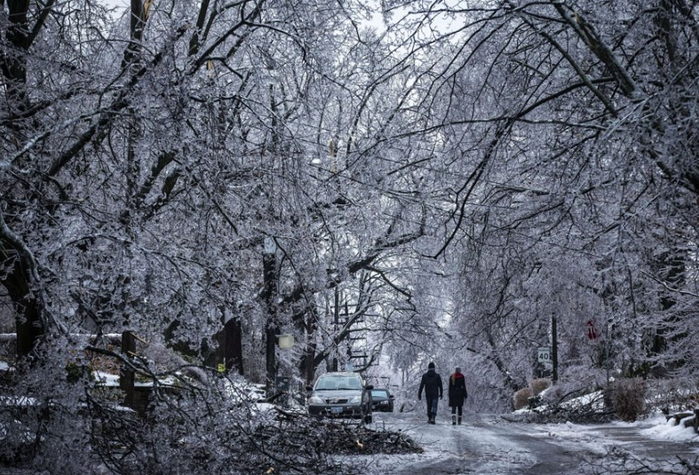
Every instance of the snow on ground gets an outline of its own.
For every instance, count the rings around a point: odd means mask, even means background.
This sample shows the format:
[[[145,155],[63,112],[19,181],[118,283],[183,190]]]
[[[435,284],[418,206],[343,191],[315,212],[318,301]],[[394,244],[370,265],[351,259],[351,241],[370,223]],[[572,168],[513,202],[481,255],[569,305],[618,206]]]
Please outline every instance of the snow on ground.
[[[641,433],[654,440],[663,440],[679,442],[681,441],[693,444],[699,444],[699,435],[692,430],[684,427],[682,424],[675,424],[674,420],[666,421],[665,415],[659,414],[645,421],[634,423],[642,427]]]
[[[604,453],[612,445],[638,445],[639,441],[651,446],[654,440],[660,447],[665,442],[672,442],[679,446],[695,447],[699,456],[699,435],[689,428],[674,424],[674,420],[666,421],[665,415],[657,414],[646,419],[634,422],[624,422],[618,421],[605,424],[595,424],[589,425],[568,423],[562,424],[533,425],[546,431],[550,436],[558,438],[564,444],[573,447],[583,444],[590,450],[599,453]]]

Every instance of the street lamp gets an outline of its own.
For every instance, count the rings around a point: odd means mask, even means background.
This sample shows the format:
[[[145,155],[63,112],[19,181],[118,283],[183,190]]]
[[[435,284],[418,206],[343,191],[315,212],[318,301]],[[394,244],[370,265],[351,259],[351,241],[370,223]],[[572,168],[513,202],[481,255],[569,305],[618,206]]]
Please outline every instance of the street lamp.
[[[287,333],[278,335],[278,345],[281,350],[288,350],[292,348],[294,344],[294,339],[293,335]],[[291,378],[287,376],[276,376],[275,383],[276,391],[281,392],[288,392],[290,388]],[[288,404],[288,395],[286,395],[282,401],[284,405]]]
[[[285,350],[291,349],[295,343],[293,335],[289,334],[281,334],[278,338],[278,345],[280,349]]]

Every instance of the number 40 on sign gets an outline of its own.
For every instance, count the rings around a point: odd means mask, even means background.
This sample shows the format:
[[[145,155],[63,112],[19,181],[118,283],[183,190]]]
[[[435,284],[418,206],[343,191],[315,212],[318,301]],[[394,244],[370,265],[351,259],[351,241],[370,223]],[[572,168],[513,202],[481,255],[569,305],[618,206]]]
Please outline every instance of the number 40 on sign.
[[[538,362],[545,363],[547,363],[551,361],[550,347],[539,347],[538,350]]]

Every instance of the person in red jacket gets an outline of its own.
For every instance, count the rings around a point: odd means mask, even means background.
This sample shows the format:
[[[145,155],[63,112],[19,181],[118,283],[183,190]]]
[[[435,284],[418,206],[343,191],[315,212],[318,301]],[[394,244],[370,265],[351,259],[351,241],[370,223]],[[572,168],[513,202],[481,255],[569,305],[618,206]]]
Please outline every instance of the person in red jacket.
[[[460,426],[462,419],[462,409],[464,402],[467,397],[467,392],[465,384],[465,378],[461,371],[461,367],[456,367],[455,372],[450,376],[448,390],[449,406],[451,407],[452,419],[452,425],[457,425],[457,410],[458,412],[458,423]]]

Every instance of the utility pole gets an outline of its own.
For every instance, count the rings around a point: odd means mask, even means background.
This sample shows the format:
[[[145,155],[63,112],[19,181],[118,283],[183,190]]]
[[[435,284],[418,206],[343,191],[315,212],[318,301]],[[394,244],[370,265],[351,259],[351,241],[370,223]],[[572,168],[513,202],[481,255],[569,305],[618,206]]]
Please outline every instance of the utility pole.
[[[267,318],[265,327],[266,345],[266,389],[268,397],[272,395],[275,383],[277,370],[276,359],[276,353],[277,339],[279,332],[277,318],[277,271],[276,244],[272,237],[266,237],[263,252],[263,272],[264,288],[263,295],[266,303],[267,311]]]
[[[610,380],[610,371],[609,350],[609,346],[610,330],[609,332],[610,322],[608,317],[605,326],[604,352],[605,365],[606,373],[606,386],[609,390]]]
[[[334,335],[337,335],[339,328],[340,297],[339,293],[338,284],[336,284],[334,290]],[[338,348],[336,347],[333,353],[333,357],[331,365],[331,371],[338,371]]]
[[[552,316],[551,323],[551,335],[552,343],[551,347],[552,367],[552,383],[555,384],[558,378],[558,359],[557,336],[557,321],[555,316]]]

